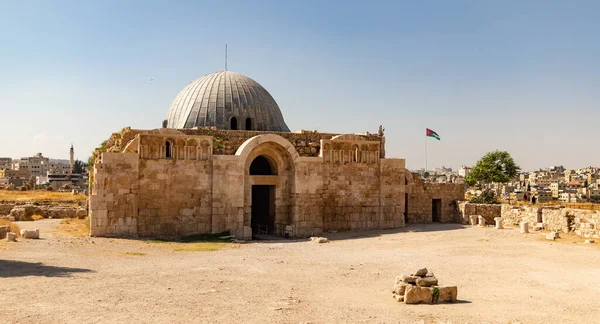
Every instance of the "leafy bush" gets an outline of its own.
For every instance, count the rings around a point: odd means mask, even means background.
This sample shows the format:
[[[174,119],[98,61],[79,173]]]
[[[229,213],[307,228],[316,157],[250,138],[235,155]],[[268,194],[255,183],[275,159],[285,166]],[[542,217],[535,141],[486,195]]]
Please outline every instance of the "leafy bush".
[[[472,197],[470,201],[471,203],[484,204],[497,204],[499,203],[496,198],[496,196],[494,192],[490,190],[485,190],[480,194],[482,195]]]

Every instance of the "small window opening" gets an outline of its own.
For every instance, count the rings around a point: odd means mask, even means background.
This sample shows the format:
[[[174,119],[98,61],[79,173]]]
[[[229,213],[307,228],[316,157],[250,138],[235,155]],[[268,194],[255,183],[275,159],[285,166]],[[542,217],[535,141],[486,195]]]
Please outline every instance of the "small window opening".
[[[237,119],[236,117],[232,117],[230,120],[230,129],[233,130],[237,130]]]
[[[246,118],[245,125],[245,129],[248,130],[252,130],[252,122],[251,118]]]
[[[168,158],[172,158],[172,146],[170,141],[166,141],[165,146],[166,147],[165,152],[165,157]]]

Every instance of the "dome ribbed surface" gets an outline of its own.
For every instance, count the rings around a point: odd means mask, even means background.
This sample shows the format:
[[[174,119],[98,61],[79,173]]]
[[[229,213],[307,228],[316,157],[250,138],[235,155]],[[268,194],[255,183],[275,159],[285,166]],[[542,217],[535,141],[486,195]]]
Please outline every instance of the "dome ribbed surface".
[[[198,126],[204,127],[214,126],[218,129],[246,129],[246,125],[253,130],[289,132],[277,103],[265,88],[251,78],[229,71],[219,71],[202,77],[191,82],[176,96],[167,113],[167,128],[192,128]],[[235,118],[234,123],[231,118]]]

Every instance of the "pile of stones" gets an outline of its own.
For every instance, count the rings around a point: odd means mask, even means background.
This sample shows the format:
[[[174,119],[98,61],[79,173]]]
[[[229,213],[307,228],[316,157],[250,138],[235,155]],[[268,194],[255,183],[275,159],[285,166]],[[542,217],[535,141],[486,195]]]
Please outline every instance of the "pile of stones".
[[[395,283],[393,289],[393,298],[399,302],[403,302],[407,304],[420,304],[418,303],[432,304],[446,302],[452,303],[457,301],[457,286],[439,286],[437,278],[425,268],[417,270],[414,274],[408,275],[403,275],[396,277]]]

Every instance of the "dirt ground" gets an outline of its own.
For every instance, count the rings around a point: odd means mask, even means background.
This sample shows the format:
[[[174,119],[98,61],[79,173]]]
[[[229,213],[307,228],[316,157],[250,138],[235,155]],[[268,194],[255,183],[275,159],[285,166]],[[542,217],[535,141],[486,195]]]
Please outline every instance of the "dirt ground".
[[[412,226],[402,230],[327,234],[331,243],[318,244],[303,240],[262,241],[238,245],[229,244],[215,252],[179,252],[177,247],[185,243],[163,243],[152,241],[99,238],[66,238],[51,234],[56,221],[44,220],[19,226],[44,228],[42,239],[0,243],[0,312],[3,323],[418,323],[600,323],[600,250],[598,244],[582,244],[583,240],[545,241],[537,234],[520,235],[517,228],[500,230],[436,224],[423,226]],[[421,267],[427,267],[439,278],[441,284],[457,285],[459,302],[455,304],[407,305],[392,300],[391,291],[395,276],[412,272]]]

